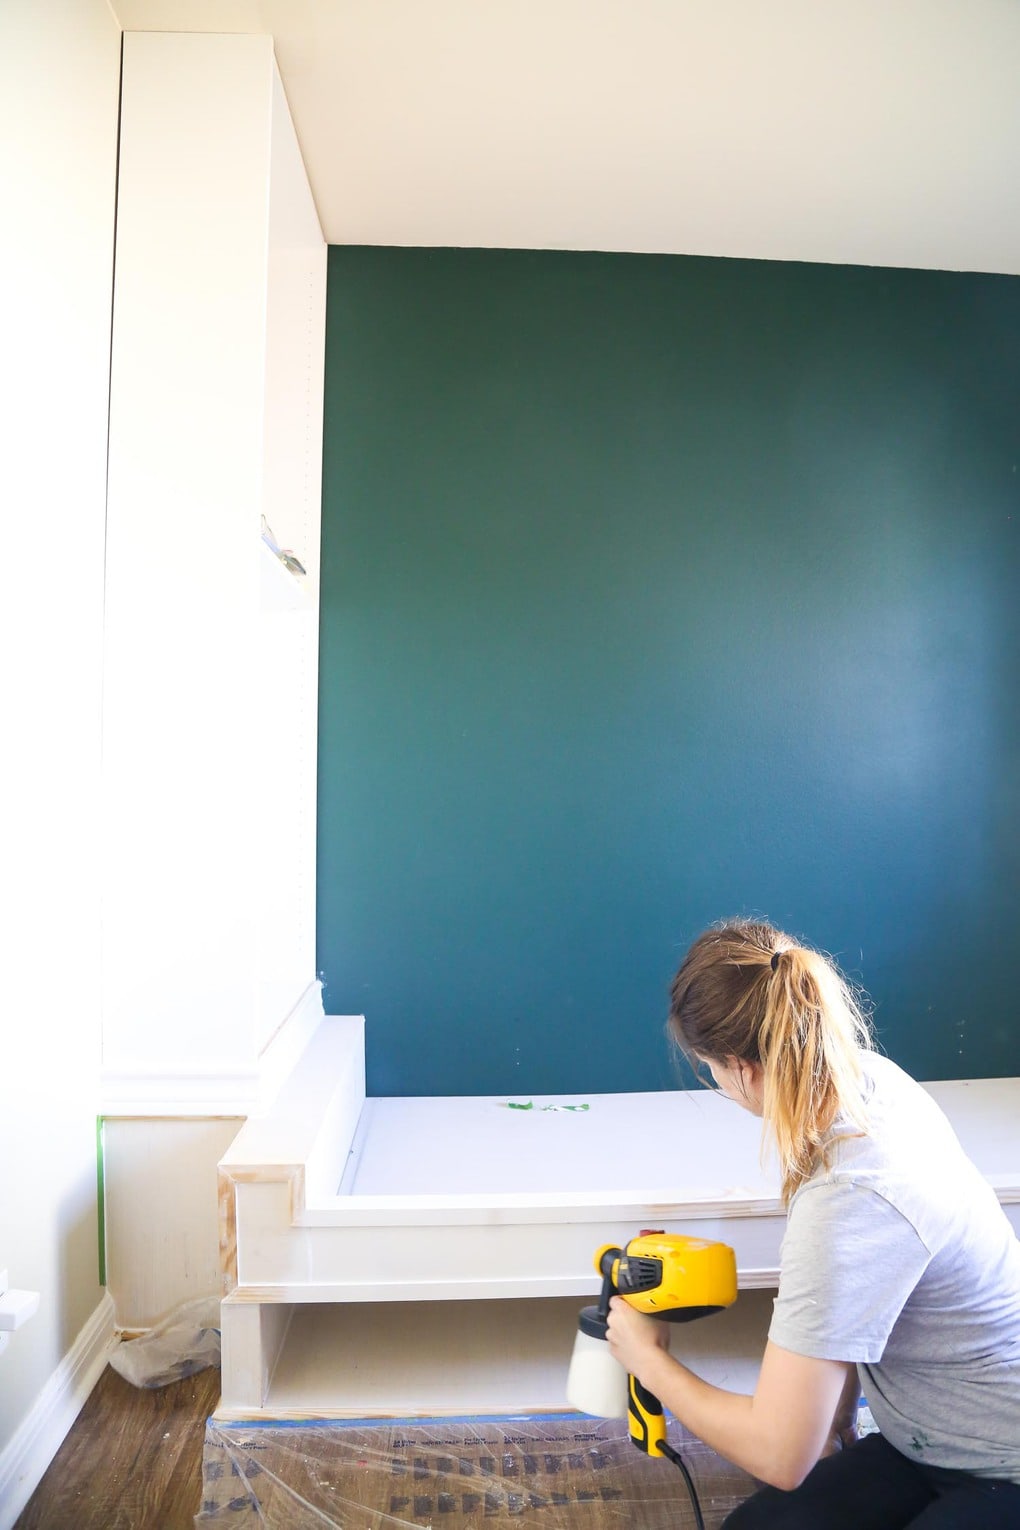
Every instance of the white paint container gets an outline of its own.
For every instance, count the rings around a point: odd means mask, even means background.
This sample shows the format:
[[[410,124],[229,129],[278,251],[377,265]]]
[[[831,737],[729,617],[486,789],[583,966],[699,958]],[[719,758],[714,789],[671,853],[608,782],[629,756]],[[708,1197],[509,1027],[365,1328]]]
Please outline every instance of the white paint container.
[[[579,1313],[578,1328],[567,1379],[567,1401],[577,1411],[594,1416],[607,1418],[626,1417],[628,1410],[628,1375],[611,1353],[606,1337],[607,1325],[596,1306],[588,1306]]]

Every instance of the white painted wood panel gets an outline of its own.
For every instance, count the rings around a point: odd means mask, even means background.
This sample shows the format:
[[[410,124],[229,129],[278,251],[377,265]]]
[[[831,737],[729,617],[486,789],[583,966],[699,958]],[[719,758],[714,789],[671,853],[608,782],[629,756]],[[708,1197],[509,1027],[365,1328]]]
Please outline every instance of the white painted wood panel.
[[[257,912],[258,980],[255,1049],[263,1048],[315,973],[315,915],[319,554],[327,253],[279,74],[274,66],[272,80],[265,353],[262,512],[280,547],[292,549],[307,573],[299,582],[277,562],[288,598],[278,589],[267,599],[267,579],[261,581],[258,624],[257,757],[259,895]]]
[[[516,1104],[531,1104],[531,1109],[512,1108],[506,1097],[380,1098],[366,1100],[360,1133],[340,1191],[357,1197],[393,1194],[523,1194],[597,1190],[604,1198],[645,1188],[654,1201],[777,1198],[778,1177],[760,1164],[760,1123],[711,1091],[508,1097]],[[712,1141],[711,1154],[704,1152],[704,1142]]]
[[[318,554],[326,252],[268,36],[129,34],[125,36],[111,403],[104,724],[104,1075],[107,1110],[173,1110],[248,1109],[259,1102],[263,1053],[314,980],[314,857]],[[303,597],[290,611],[264,596],[263,512],[310,570]]]
[[[356,1417],[458,1414],[477,1415],[568,1410],[565,1385],[581,1301],[570,1297],[547,1300],[387,1304],[352,1309],[342,1305],[295,1307],[261,1407],[247,1406],[225,1392],[217,1417]],[[708,1381],[747,1394],[753,1391],[772,1310],[772,1292],[742,1292],[735,1306],[710,1318],[674,1328],[671,1349]]]
[[[269,39],[140,35],[125,35],[112,379],[107,570],[105,746],[107,844],[104,937],[104,1060],[107,1066],[205,1066],[211,1073],[252,1061],[252,976],[257,956],[248,889],[256,884],[257,773],[252,769],[257,675],[255,639],[264,379],[272,48]]]

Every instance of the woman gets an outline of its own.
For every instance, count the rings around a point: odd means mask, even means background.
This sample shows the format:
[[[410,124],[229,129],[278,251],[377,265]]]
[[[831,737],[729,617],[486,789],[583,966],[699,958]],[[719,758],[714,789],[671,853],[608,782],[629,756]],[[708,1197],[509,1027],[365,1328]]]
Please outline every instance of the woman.
[[[669,1329],[613,1298],[608,1340],[617,1359],[697,1437],[767,1485],[727,1518],[725,1530],[876,1530],[1020,1527],[1020,1244],[987,1182],[967,1159],[946,1119],[923,1089],[870,1046],[867,1026],[846,984],[828,960],[764,923],[737,920],[706,932],[692,946],[674,979],[669,1029],[687,1057],[707,1066],[720,1093],[759,1117],[778,1154],[788,1221],[781,1254],[780,1283],[757,1387],[750,1398],[705,1383],[667,1353]],[[881,1433],[856,1440],[855,1418],[862,1389]]]

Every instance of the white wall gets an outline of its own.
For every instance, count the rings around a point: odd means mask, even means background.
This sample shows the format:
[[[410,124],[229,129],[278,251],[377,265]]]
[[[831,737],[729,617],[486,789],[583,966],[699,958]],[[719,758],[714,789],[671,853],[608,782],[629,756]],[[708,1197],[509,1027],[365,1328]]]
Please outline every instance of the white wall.
[[[40,1310],[0,1353],[0,1524],[4,1524],[24,1491],[46,1417],[55,1417],[72,1350],[102,1312],[97,1229],[96,1124],[100,1059],[99,891],[98,887],[100,731],[106,448],[120,41],[119,29],[105,0],[6,0],[0,13],[0,139],[3,143],[2,354],[0,485],[5,547],[3,600],[4,808],[0,990],[0,1259],[13,1285],[41,1292]]]

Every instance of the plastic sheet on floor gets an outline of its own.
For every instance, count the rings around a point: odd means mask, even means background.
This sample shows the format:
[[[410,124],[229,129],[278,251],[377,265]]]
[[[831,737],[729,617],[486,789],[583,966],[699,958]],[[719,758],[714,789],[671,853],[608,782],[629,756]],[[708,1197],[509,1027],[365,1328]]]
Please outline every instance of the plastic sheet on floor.
[[[632,1444],[622,1421],[559,1414],[544,1417],[362,1421],[208,1422],[204,1447],[202,1508],[194,1521],[199,1530],[263,1530],[398,1530],[402,1526],[471,1530],[510,1524],[529,1530],[694,1530],[696,1521],[682,1473],[666,1458],[649,1459]],[[755,1489],[756,1483],[670,1422],[668,1439],[682,1454],[697,1491],[706,1530],[718,1530],[728,1513]]]

